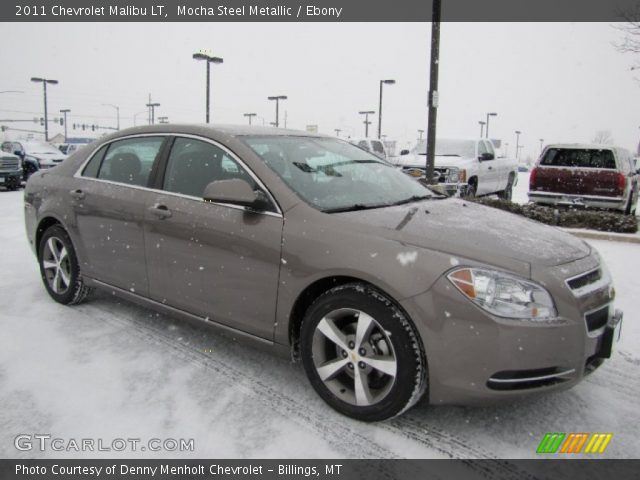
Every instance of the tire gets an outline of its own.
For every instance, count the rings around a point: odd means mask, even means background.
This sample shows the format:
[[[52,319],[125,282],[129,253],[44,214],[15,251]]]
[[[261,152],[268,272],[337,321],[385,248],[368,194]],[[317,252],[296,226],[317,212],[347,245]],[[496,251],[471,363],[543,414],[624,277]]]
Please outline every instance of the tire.
[[[77,258],[73,245],[66,231],[59,225],[53,225],[46,230],[41,239],[38,250],[38,257],[42,281],[48,293],[56,302],[66,305],[72,305],[80,303],[88,296],[92,289],[84,284]]]
[[[381,421],[400,414],[415,404],[427,389],[427,367],[426,356],[415,328],[406,316],[392,301],[370,286],[360,283],[351,283],[333,288],[319,297],[307,310],[301,328],[300,351],[304,368],[312,386],[323,400],[338,412],[361,421]]]
[[[510,175],[507,186],[503,191],[498,192],[498,197],[501,199],[510,201],[512,199],[513,183],[514,179],[512,175]]]
[[[474,182],[470,182],[464,195],[465,198],[475,198],[477,193],[477,184]]]

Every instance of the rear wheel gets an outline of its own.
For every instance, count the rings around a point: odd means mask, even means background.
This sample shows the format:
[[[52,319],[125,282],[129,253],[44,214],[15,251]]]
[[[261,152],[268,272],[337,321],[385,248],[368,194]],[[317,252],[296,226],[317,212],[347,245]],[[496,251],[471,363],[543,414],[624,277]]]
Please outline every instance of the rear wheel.
[[[514,179],[513,175],[510,175],[509,178],[508,183],[506,187],[503,191],[498,192],[498,196],[500,199],[509,200],[509,202],[512,198],[512,195]]]
[[[43,235],[39,247],[38,255],[42,280],[48,293],[55,301],[67,305],[77,304],[83,301],[92,289],[86,286],[81,276],[76,254],[71,241],[66,231],[60,225],[55,225],[48,228]]]
[[[380,421],[400,414],[418,401],[426,388],[426,359],[415,328],[401,311],[387,298],[366,284],[353,283],[337,287],[320,296],[309,309],[302,324],[300,350],[306,374],[317,393],[333,408],[343,414],[364,421]]]

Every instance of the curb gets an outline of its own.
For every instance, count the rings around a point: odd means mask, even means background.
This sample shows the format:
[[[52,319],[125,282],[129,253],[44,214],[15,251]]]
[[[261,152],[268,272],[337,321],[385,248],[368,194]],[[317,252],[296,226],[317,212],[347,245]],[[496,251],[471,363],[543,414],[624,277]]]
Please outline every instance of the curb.
[[[640,244],[640,236],[635,235],[615,234],[593,231],[595,232],[576,231],[569,229],[562,229],[565,231],[574,235],[575,236],[586,239],[599,240],[613,241],[636,244]]]

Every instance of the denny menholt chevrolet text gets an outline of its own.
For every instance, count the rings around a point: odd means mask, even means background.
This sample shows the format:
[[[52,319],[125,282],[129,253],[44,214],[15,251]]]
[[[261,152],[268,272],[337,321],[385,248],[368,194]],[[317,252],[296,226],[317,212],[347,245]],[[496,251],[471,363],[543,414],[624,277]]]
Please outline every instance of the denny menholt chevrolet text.
[[[572,387],[610,356],[623,314],[613,308],[614,292],[610,276],[598,253],[584,242],[560,230],[457,198],[444,198],[381,159],[340,139],[283,129],[227,126],[159,125],[121,131],[73,154],[57,167],[33,174],[25,189],[25,213],[28,238],[38,260],[45,288],[56,302],[78,304],[95,286],[181,318],[201,322],[301,360],[313,388],[327,403],[341,413],[369,422],[401,414],[424,396],[433,404],[473,404]]]

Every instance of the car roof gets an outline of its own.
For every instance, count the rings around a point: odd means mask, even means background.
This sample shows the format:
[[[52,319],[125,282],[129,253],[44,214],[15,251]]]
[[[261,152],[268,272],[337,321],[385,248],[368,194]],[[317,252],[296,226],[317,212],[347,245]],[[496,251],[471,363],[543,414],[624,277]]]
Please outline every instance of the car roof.
[[[234,137],[243,136],[292,136],[329,138],[329,135],[317,134],[298,130],[261,126],[238,125],[228,124],[158,124],[124,129],[109,137],[114,138],[121,136],[150,133],[169,133],[198,134],[208,136],[230,136]]]
[[[549,144],[544,148],[554,148],[577,149],[582,149],[613,150],[620,149],[622,148],[611,145],[604,144],[586,143],[559,143],[555,144]]]

